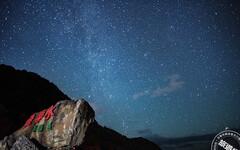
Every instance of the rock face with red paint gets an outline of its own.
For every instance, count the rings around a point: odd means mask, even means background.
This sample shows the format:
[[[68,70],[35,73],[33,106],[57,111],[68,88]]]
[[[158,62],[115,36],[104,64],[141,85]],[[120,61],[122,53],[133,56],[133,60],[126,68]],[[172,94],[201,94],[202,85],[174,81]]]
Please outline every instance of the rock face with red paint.
[[[4,138],[0,143],[0,150],[7,150],[11,149],[15,142],[17,141],[22,141],[18,138],[24,136],[30,141],[26,143],[31,143],[31,141],[40,149],[48,149],[52,150],[69,149],[74,147],[79,150],[89,150],[87,149],[96,150],[110,150],[114,149],[121,150],[136,150],[134,149],[143,150],[147,149],[156,150],[161,150],[158,146],[151,142],[145,139],[141,138],[136,138],[130,139],[126,137],[111,129],[104,127],[100,126],[94,119],[95,115],[94,111],[88,103],[84,100],[65,100],[59,102],[47,109],[41,111],[37,113],[31,115],[23,127],[18,130],[11,135]],[[26,145],[25,143],[18,142],[19,146]]]
[[[25,70],[17,70],[10,66],[0,64],[0,106],[0,140],[6,136],[11,134],[15,131],[23,126],[25,122],[30,116],[32,114],[40,111],[47,108],[61,100],[71,99],[66,95],[55,85],[49,81],[43,78],[37,74],[32,72],[28,72]]]
[[[161,150],[158,146],[151,142],[145,139],[141,138],[136,138],[130,139],[126,137],[111,129],[104,127],[100,126],[94,119],[95,115],[94,111],[88,103],[84,100],[65,100],[57,103],[49,108],[34,114],[32,114],[26,122],[24,126],[9,136],[6,136],[0,143],[0,150],[12,150],[17,147],[35,147],[42,150],[47,149],[52,150],[69,149],[74,148],[78,150],[114,150],[112,149],[121,150],[144,150],[148,149],[155,150]],[[21,140],[21,137],[24,137],[24,140]],[[22,143],[21,141],[26,141]]]
[[[78,146],[82,143],[89,125],[94,122],[94,110],[90,106],[85,100],[76,100],[78,101],[70,100],[64,100],[66,101],[61,101],[56,104],[48,109],[42,111],[31,116],[24,126],[12,134],[8,140],[4,140],[0,142],[0,149],[6,149],[12,147],[11,143],[13,143],[19,137],[23,135],[30,139],[38,141],[42,146],[52,148],[54,149],[64,147],[69,147]],[[13,142],[8,143],[10,138]]]

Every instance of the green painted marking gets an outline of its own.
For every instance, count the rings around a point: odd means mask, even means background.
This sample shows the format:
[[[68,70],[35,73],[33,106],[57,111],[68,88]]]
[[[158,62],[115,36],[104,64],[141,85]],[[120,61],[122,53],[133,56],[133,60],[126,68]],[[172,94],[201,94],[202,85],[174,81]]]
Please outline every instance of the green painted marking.
[[[44,125],[42,124],[43,125],[39,125],[38,128],[38,132],[42,132],[43,130]]]
[[[38,126],[36,124],[32,130],[32,132],[35,132],[36,131]]]
[[[51,130],[52,130],[52,122],[48,122],[47,125],[47,127],[46,127],[48,131]]]

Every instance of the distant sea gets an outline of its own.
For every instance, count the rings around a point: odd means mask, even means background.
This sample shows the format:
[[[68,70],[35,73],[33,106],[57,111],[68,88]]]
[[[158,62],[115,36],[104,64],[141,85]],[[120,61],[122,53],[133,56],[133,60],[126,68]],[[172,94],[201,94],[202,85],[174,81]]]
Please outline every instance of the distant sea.
[[[205,141],[199,141],[187,142],[175,144],[170,144],[160,145],[160,148],[163,150],[211,150],[211,144],[212,140],[207,140]]]

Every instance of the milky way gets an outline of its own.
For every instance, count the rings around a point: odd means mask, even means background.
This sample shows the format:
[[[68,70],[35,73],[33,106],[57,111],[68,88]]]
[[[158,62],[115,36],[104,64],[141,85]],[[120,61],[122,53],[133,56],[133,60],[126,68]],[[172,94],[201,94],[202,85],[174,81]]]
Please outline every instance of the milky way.
[[[240,126],[240,27],[240,8],[239,2],[229,1],[159,1],[142,0],[136,1],[112,1],[104,0],[100,1],[68,0],[16,0],[8,1],[0,1],[0,63],[10,65],[18,69],[23,69],[37,73],[54,83],[66,94],[73,99],[84,98],[94,107],[96,114],[96,119],[101,125],[109,127],[129,137],[141,136],[146,137],[156,136],[167,137],[177,137],[218,132],[226,127],[235,128]]]

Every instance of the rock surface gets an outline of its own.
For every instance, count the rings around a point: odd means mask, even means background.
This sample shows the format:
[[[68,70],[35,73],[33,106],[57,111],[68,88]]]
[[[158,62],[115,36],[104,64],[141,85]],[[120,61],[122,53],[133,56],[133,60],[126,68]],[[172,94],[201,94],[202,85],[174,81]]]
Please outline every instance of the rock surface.
[[[59,100],[70,99],[69,97],[62,92],[52,83],[36,74],[37,73],[28,72],[24,70],[15,70],[12,66],[0,65],[0,98],[1,96],[0,103],[0,119],[1,117],[0,126],[0,139],[3,139],[7,135],[9,135],[18,129],[23,125],[30,115],[36,112],[40,111],[53,105],[59,101]]]
[[[47,109],[40,112],[34,114],[27,120],[25,125],[11,135],[4,138],[4,140],[0,141],[0,150],[8,150],[14,146],[14,142],[20,137],[25,136],[30,139],[36,141],[42,146],[52,150],[65,149],[69,149],[75,147],[75,149],[84,150],[90,149],[93,150],[135,150],[135,149],[142,150],[150,149],[153,150],[161,150],[158,146],[151,142],[145,139],[141,138],[136,138],[130,139],[111,129],[105,127],[101,127],[94,119],[95,114],[93,110],[89,104],[84,100],[65,100],[59,102]]]
[[[18,139],[13,145],[10,150],[38,150],[38,149],[35,144],[26,137],[24,136],[19,137]]]
[[[77,145],[77,146],[81,145],[85,136],[85,132],[87,131],[89,124],[93,123],[95,114],[93,110],[89,104],[84,100],[67,100],[59,102],[47,109],[32,115],[23,127],[18,130],[11,135],[12,138],[7,139],[15,140],[24,135],[25,136],[30,139],[33,139],[37,141],[45,147],[54,148],[68,147],[69,148]],[[2,141],[2,145],[7,145],[7,147],[12,147],[6,140],[4,144]]]

